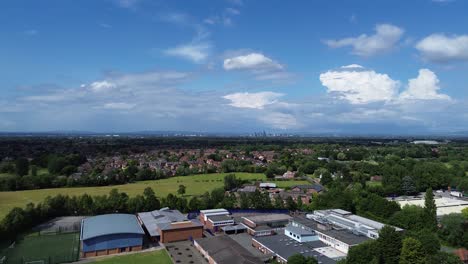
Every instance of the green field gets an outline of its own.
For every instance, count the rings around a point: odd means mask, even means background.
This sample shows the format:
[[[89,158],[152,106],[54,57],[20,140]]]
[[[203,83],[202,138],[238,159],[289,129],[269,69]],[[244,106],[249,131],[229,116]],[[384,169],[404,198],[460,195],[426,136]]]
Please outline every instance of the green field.
[[[105,264],[157,264],[172,264],[172,261],[169,256],[166,250],[162,249],[163,250],[151,251],[153,252],[137,253],[128,255],[111,257],[107,257],[103,259],[96,261],[92,263]]]
[[[382,186],[382,182],[374,181],[367,181],[366,184],[368,186],[374,187],[381,186]]]
[[[36,233],[23,237],[16,241],[14,248],[4,250],[1,255],[7,255],[7,264],[22,264],[29,261],[38,261],[42,260],[46,263],[51,264],[57,263],[70,262],[78,260],[79,254],[79,234],[75,233],[51,235],[42,235],[40,236]]]
[[[48,196],[53,196],[58,194],[75,195],[81,195],[85,193],[92,195],[99,195],[108,194],[111,189],[116,188],[120,191],[125,192],[131,196],[138,194],[142,194],[146,187],[152,187],[158,197],[164,197],[171,193],[176,194],[180,184],[186,185],[186,196],[196,195],[200,195],[207,191],[211,191],[215,188],[224,186],[223,179],[226,173],[219,173],[217,174],[204,174],[188,176],[171,177],[167,179],[147,181],[143,181],[129,184],[121,185],[98,187],[87,187],[65,188],[46,189],[9,192],[0,192],[0,220],[14,207],[24,207],[28,202],[38,203]],[[258,173],[236,173],[236,176],[246,180],[257,180],[266,181],[266,175]],[[299,184],[307,184],[307,181],[275,181],[279,187],[288,187]]]

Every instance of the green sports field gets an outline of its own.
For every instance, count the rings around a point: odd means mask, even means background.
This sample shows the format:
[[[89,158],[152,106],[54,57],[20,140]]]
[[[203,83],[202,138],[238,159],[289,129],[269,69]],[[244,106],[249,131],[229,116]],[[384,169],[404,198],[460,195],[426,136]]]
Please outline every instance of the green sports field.
[[[162,249],[163,250],[151,251],[153,252],[138,253],[122,256],[107,257],[103,259],[99,260],[93,263],[100,264],[157,264],[173,264],[166,250]]]
[[[135,183],[120,185],[100,187],[87,187],[65,188],[46,189],[9,192],[0,192],[0,220],[14,207],[24,207],[28,202],[38,203],[48,196],[53,196],[58,194],[75,195],[81,195],[85,193],[92,195],[99,195],[108,194],[111,189],[116,188],[120,191],[125,192],[131,196],[138,194],[142,194],[145,187],[152,187],[155,191],[157,196],[164,197],[171,193],[176,194],[180,184],[186,185],[186,196],[199,195],[218,187],[222,187],[224,183],[223,179],[226,173],[219,173],[215,174],[205,174],[186,176],[172,177],[167,179],[147,181],[143,181]],[[267,181],[266,176],[259,173],[235,173],[237,177],[247,180],[252,180]],[[288,187],[299,184],[307,184],[307,181],[275,181],[279,187]]]
[[[79,256],[79,233],[74,233],[51,235],[42,235],[40,236],[36,233],[18,239],[13,248],[9,248],[4,250],[1,255],[7,255],[7,264],[16,264],[37,263],[51,264],[76,261]]]

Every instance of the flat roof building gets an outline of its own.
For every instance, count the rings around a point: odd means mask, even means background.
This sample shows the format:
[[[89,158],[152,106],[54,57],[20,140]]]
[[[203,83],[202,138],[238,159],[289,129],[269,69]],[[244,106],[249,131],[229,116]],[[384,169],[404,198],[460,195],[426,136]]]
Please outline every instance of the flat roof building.
[[[138,219],[150,236],[153,241],[158,241],[162,243],[166,243],[178,241],[189,240],[203,237],[203,225],[196,220],[188,220],[180,211],[163,208],[162,209],[149,212],[138,213]]]
[[[207,260],[211,264],[253,264],[264,263],[263,260],[255,256],[229,236],[223,236],[216,236],[197,239],[194,241],[194,245]]]
[[[332,248],[338,250],[346,255],[351,247],[362,243],[370,239],[377,239],[380,231],[385,225],[379,222],[359,216],[353,214],[347,211],[339,209],[332,209],[328,210],[316,210],[311,214],[295,216],[290,223],[285,229],[285,235],[299,242],[309,242],[319,240],[326,244]],[[402,231],[403,229],[395,227],[396,231]]]
[[[114,254],[124,252],[137,251],[142,250],[144,232],[137,219],[134,215],[126,214],[106,214],[83,219],[82,222],[80,235],[81,249],[81,256],[85,258],[88,257]]]
[[[200,212],[199,219],[202,224],[203,224],[204,228],[216,232],[220,231],[223,227],[227,226],[231,226],[235,224],[234,220],[231,216],[228,210],[224,209],[211,209],[209,210],[201,210]]]
[[[309,242],[301,243],[282,234],[277,234],[279,235],[256,237],[252,237],[252,245],[264,254],[269,255],[273,254],[279,263],[287,263],[288,258],[296,254],[300,254],[307,257],[314,257],[319,263],[326,264],[332,264],[336,263],[336,260],[344,258],[346,255],[329,247],[328,245],[318,240]],[[323,253],[326,253],[330,256],[327,256]]]
[[[447,215],[451,213],[460,213],[464,208],[468,208],[468,200],[449,196],[437,196],[437,194],[434,198],[437,210],[437,216],[440,217]],[[424,197],[425,196],[421,195],[416,197],[400,197],[393,199],[396,202],[402,207],[406,205],[414,205],[424,207]]]
[[[287,214],[257,214],[259,215],[247,216],[242,217],[242,224],[246,227],[249,234],[253,236],[263,236],[272,235],[279,232],[281,233],[284,228],[289,222],[292,217]]]

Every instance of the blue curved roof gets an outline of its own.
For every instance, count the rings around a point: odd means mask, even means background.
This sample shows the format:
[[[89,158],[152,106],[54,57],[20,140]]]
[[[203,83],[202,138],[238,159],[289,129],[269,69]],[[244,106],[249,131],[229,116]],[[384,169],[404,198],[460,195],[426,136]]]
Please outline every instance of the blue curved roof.
[[[81,233],[81,240],[85,240],[96,237],[115,234],[140,234],[144,235],[144,232],[135,215],[127,214],[106,214],[97,216],[86,218],[82,220]]]

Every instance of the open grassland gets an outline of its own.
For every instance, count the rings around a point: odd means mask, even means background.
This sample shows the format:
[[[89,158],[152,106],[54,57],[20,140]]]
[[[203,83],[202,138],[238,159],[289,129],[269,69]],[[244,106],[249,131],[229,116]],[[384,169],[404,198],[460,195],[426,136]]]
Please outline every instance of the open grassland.
[[[100,264],[157,264],[173,264],[166,250],[164,248],[160,250],[150,252],[138,253],[128,255],[120,256],[108,257],[96,261],[93,263]]]
[[[108,194],[111,189],[115,188],[132,196],[143,193],[143,190],[147,187],[153,188],[158,197],[165,197],[170,193],[177,194],[178,186],[182,184],[186,186],[186,192],[185,196],[201,195],[207,191],[210,191],[225,184],[223,180],[226,173],[219,173],[215,174],[205,174],[173,177],[166,179],[147,181],[142,181],[128,184],[120,185],[97,187],[86,187],[64,188],[33,190],[10,192],[0,192],[0,220],[14,207],[22,207],[31,202],[36,203],[41,202],[45,197],[60,194],[72,196],[86,193],[90,195],[101,195]],[[253,181],[257,180],[262,181],[267,181],[265,174],[253,173],[235,173],[237,177],[246,180]],[[307,184],[307,181],[274,181],[280,187],[288,187],[299,184]]]

